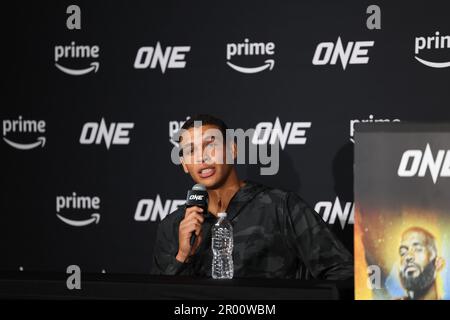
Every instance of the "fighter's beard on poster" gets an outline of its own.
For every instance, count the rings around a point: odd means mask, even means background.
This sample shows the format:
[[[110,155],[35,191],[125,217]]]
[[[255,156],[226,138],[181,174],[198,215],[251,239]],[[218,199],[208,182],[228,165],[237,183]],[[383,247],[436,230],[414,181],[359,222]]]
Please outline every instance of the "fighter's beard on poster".
[[[408,264],[400,270],[399,274],[401,283],[407,292],[409,299],[418,299],[424,296],[430,289],[435,282],[436,278],[436,265],[435,267],[436,258],[432,259],[422,271],[421,268],[418,264],[412,263],[414,262]],[[416,277],[413,271],[407,271],[411,268],[421,271]]]

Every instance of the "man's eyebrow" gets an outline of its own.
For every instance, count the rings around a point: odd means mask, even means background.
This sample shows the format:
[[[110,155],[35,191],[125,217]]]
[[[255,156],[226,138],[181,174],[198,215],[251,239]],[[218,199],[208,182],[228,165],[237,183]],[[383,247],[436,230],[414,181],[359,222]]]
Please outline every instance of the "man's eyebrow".
[[[412,245],[416,247],[419,246],[423,246],[423,244],[419,242],[414,242]]]

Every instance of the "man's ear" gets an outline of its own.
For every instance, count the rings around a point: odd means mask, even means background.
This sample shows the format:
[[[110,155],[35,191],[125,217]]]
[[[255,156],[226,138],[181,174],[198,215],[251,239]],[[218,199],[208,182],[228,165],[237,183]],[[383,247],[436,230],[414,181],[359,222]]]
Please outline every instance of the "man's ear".
[[[436,271],[438,271],[438,272],[442,270],[445,266],[445,260],[443,258],[438,256],[436,259],[435,263]]]
[[[187,175],[189,172],[185,163],[184,164],[184,160],[182,156],[180,159],[180,161],[181,163],[184,171]]]

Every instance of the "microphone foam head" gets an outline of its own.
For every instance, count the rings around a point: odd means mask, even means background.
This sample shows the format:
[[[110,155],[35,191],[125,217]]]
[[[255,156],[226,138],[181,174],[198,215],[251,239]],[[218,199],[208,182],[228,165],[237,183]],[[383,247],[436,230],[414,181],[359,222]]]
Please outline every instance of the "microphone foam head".
[[[201,191],[206,191],[206,187],[204,185],[200,184],[195,184],[192,188],[192,190]]]

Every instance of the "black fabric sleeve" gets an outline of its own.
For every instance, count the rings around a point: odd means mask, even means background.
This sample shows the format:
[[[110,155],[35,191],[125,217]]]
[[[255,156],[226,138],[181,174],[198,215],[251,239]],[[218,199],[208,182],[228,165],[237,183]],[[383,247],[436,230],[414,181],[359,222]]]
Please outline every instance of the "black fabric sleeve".
[[[158,228],[152,261],[151,274],[160,275],[190,275],[190,263],[186,262],[184,263],[177,260],[176,256],[178,252],[178,235],[179,221],[176,219],[167,218],[160,223]]]

